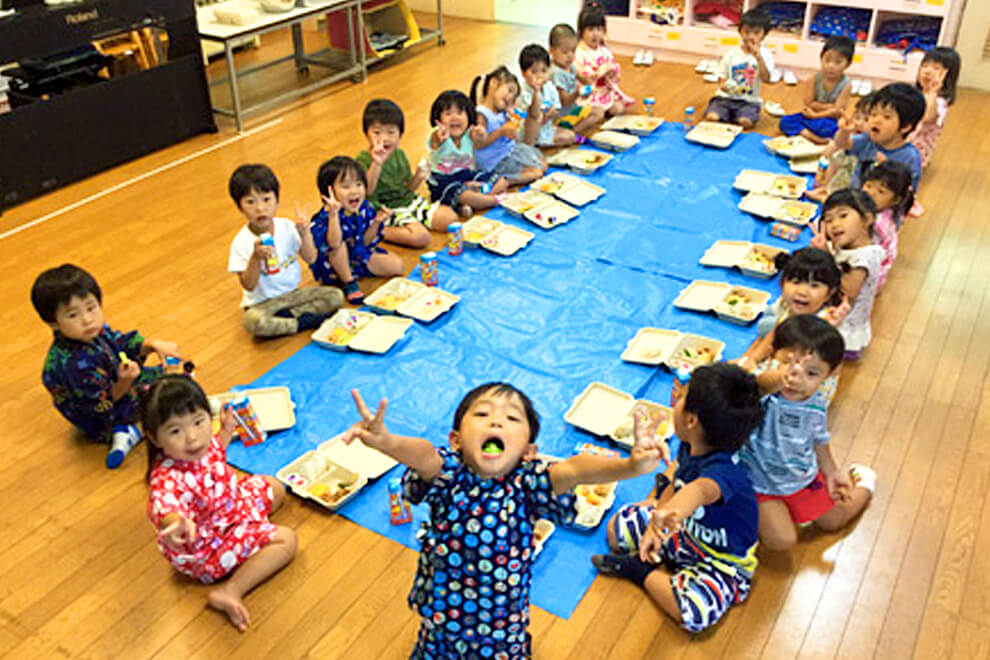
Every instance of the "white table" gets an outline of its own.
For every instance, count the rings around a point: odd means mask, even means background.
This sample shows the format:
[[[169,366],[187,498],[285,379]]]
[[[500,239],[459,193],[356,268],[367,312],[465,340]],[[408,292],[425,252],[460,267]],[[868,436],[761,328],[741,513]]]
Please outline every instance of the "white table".
[[[244,116],[278,104],[348,77],[364,80],[367,70],[362,38],[364,31],[361,0],[307,0],[305,7],[297,7],[284,13],[264,13],[258,0],[230,0],[222,3],[197,8],[198,33],[201,39],[217,42],[223,45],[228,74],[226,78],[212,81],[211,86],[228,82],[230,89],[232,108],[213,107],[214,112],[234,118],[238,131],[242,130]],[[316,56],[327,51],[326,49],[308,54],[304,50],[301,22],[341,9],[347,11],[350,66],[318,81],[250,106],[241,105],[237,78],[291,59],[295,61],[297,71],[306,72],[310,64],[335,69],[334,63]],[[287,27],[291,28],[294,51],[292,55],[237,71],[233,55],[234,42],[245,37],[253,37]],[[263,12],[256,20],[247,25],[235,25],[220,23],[215,20],[215,9],[228,7],[253,8]],[[357,35],[354,30],[353,12],[357,12]]]

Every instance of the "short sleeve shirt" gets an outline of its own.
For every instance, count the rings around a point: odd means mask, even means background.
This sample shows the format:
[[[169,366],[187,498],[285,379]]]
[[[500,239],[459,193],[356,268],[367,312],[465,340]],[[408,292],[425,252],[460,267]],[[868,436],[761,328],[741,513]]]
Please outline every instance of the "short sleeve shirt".
[[[860,351],[869,345],[871,338],[871,328],[870,319],[885,255],[884,249],[878,245],[870,245],[860,248],[835,251],[835,261],[841,268],[845,263],[850,269],[861,268],[868,273],[848,314],[839,325],[838,329],[844,338],[846,351]]]
[[[561,109],[561,104],[560,97],[553,80],[549,80],[541,87],[541,97],[545,106],[548,102],[551,109]],[[543,145],[548,145],[553,144],[556,128],[554,121],[545,121],[541,127],[537,139],[537,143]],[[517,106],[524,110],[528,110],[532,102],[533,96],[533,90],[529,85],[524,82],[517,101]]]
[[[716,95],[745,101],[751,103],[762,105],[760,94],[759,62],[754,55],[743,52],[741,47],[737,46],[726,52],[723,56],[720,63],[720,73],[726,80],[725,86],[732,91],[727,92],[720,88]],[[774,62],[772,54],[765,46],[761,46],[760,54],[768,70],[772,72],[774,68]]]
[[[820,390],[804,401],[790,401],[777,394],[766,395],[761,403],[764,413],[763,421],[740,451],[740,455],[757,493],[770,495],[790,495],[807,486],[817,475],[819,468],[815,446],[829,442],[830,436],[827,427],[826,402],[824,394]]]
[[[916,146],[909,142],[895,149],[887,150],[877,145],[864,133],[853,138],[853,145],[847,152],[857,159],[857,165],[854,170],[850,187],[860,189],[864,175],[876,161],[878,153],[883,153],[887,159],[905,164],[911,173],[912,179],[912,187],[916,192],[922,169],[921,155]]]
[[[383,205],[393,209],[403,208],[413,204],[417,195],[407,187],[413,178],[411,167],[403,150],[397,147],[383,164],[374,193],[367,196],[377,210]],[[356,160],[367,171],[372,163],[369,151],[364,150],[357,155]]]
[[[567,70],[552,63],[550,74],[553,84],[568,94],[573,94],[577,89],[578,84],[576,72],[576,67],[573,63]]]
[[[415,582],[409,596],[410,606],[450,636],[460,636],[469,642],[490,637],[512,643],[523,643],[527,635],[534,523],[543,517],[559,525],[574,520],[574,494],[554,495],[547,464],[539,461],[524,462],[503,477],[482,479],[461,462],[459,453],[440,448],[442,470],[431,482],[424,481],[414,470],[407,470],[403,478],[405,495],[413,503],[426,502],[430,508],[430,521],[426,524]]]
[[[718,451],[699,456],[692,456],[688,444],[683,442],[677,458],[678,462],[674,477],[674,490],[678,491],[686,485],[700,478],[709,478],[720,487],[721,498],[716,502],[698,508],[691,517],[683,522],[682,530],[711,557],[733,563],[750,572],[756,568],[756,558],[754,552],[758,536],[758,522],[757,503],[750,479],[742,465],[737,453]]]
[[[279,271],[271,275],[261,272],[255,289],[243,290],[241,303],[242,307],[252,306],[274,297],[293,291],[298,287],[301,280],[301,270],[297,254],[301,247],[301,240],[293,222],[284,218],[274,218],[273,239],[275,243],[275,250],[279,263]],[[258,237],[245,225],[235,237],[231,245],[228,263],[228,272],[239,273],[244,271],[253,255],[255,242]]]
[[[477,168],[483,171],[491,171],[511,152],[514,146],[514,141],[506,137],[500,137],[484,148],[476,150]],[[477,112],[485,117],[486,123],[486,129],[489,134],[497,130],[507,123],[509,118],[506,112],[496,112],[482,105],[477,105]]]

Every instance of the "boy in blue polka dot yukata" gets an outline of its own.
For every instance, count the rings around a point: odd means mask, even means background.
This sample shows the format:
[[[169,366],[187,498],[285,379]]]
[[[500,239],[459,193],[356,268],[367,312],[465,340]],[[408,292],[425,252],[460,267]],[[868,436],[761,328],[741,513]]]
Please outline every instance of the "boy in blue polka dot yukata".
[[[628,459],[580,454],[563,461],[547,463],[536,458],[539,418],[529,397],[507,383],[488,383],[471,390],[457,406],[448,448],[435,448],[427,439],[396,436],[388,432],[383,421],[387,401],[383,400],[373,416],[355,389],[352,393],[362,418],[344,436],[346,443],[357,439],[409,466],[403,478],[406,497],[414,503],[428,502],[431,522],[424,524],[421,555],[408,603],[422,618],[412,658],[482,658],[505,659],[530,657],[529,608],[534,523],[542,517],[561,524],[573,520],[575,497],[570,491],[579,484],[607,483],[656,471],[661,459],[670,460],[666,443],[656,437],[656,423],[640,411],[635,431],[636,440]]]
[[[759,391],[754,377],[733,364],[722,363],[697,368],[678,400],[673,415],[676,434],[682,441],[672,482],[659,474],[656,489],[649,500],[624,507],[608,522],[608,541],[613,554],[593,556],[592,561],[601,573],[621,576],[639,584],[664,612],[689,632],[697,633],[717,623],[730,607],[746,599],[757,563],[758,507],[752,484],[736,453],[762,418]]]

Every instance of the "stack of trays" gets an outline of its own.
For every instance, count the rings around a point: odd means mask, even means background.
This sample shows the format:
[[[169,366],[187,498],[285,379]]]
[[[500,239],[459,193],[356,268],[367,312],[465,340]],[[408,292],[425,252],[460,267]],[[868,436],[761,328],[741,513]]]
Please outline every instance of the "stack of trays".
[[[318,446],[316,450],[307,452],[278,471],[275,477],[299,496],[311,500],[330,510],[335,510],[347,502],[372,479],[378,478],[398,463],[394,459],[374,449],[369,448],[358,440],[348,445],[338,436]]]
[[[711,122],[705,121],[700,123],[685,136],[687,140],[709,146],[720,148],[728,148],[736,138],[742,131],[741,127],[736,125],[717,122]]]
[[[608,163],[613,157],[609,154],[582,148],[569,148],[560,150],[546,159],[549,165],[561,167],[567,167],[584,174],[591,174]]]
[[[701,265],[712,267],[737,268],[744,274],[765,279],[773,277],[778,273],[774,260],[777,255],[785,250],[767,245],[741,241],[719,240],[708,248],[700,260]]]
[[[701,280],[695,280],[682,290],[673,304],[678,308],[704,312],[714,311],[719,318],[735,323],[745,325],[755,320],[767,307],[770,297],[769,293],[746,287],[734,286],[726,283]]]
[[[684,333],[674,330],[645,327],[639,329],[634,337],[630,339],[620,358],[625,361],[651,365],[665,365],[673,371],[684,369],[691,371],[695,368],[720,361],[725,347],[724,342],[699,335]]]
[[[427,323],[432,321],[449,310],[460,300],[459,296],[435,287],[428,287],[420,282],[400,277],[396,277],[389,280],[366,298],[365,305],[385,314],[399,314]]]
[[[603,123],[600,129],[611,131],[622,131],[643,136],[648,135],[656,130],[664,123],[664,119],[645,115],[618,115]]]

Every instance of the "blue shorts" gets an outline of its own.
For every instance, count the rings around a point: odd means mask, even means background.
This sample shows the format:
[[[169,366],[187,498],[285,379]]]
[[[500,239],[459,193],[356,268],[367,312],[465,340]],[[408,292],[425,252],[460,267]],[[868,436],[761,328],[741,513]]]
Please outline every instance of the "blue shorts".
[[[787,115],[780,119],[780,128],[781,132],[788,136],[794,136],[800,134],[804,129],[808,129],[814,134],[823,138],[832,138],[837,131],[838,127],[838,123],[837,119],[829,117],[817,118],[808,118],[799,113]]]
[[[745,600],[750,590],[750,580],[748,576],[721,568],[699,552],[697,546],[681,531],[674,534],[664,542],[659,551],[662,563],[671,571],[670,581],[673,593],[681,613],[681,626],[690,632],[697,633],[715,624],[731,606]],[[633,504],[624,507],[615,515],[611,523],[613,532],[621,550],[631,553],[638,552],[640,539],[648,526],[652,508]]]

